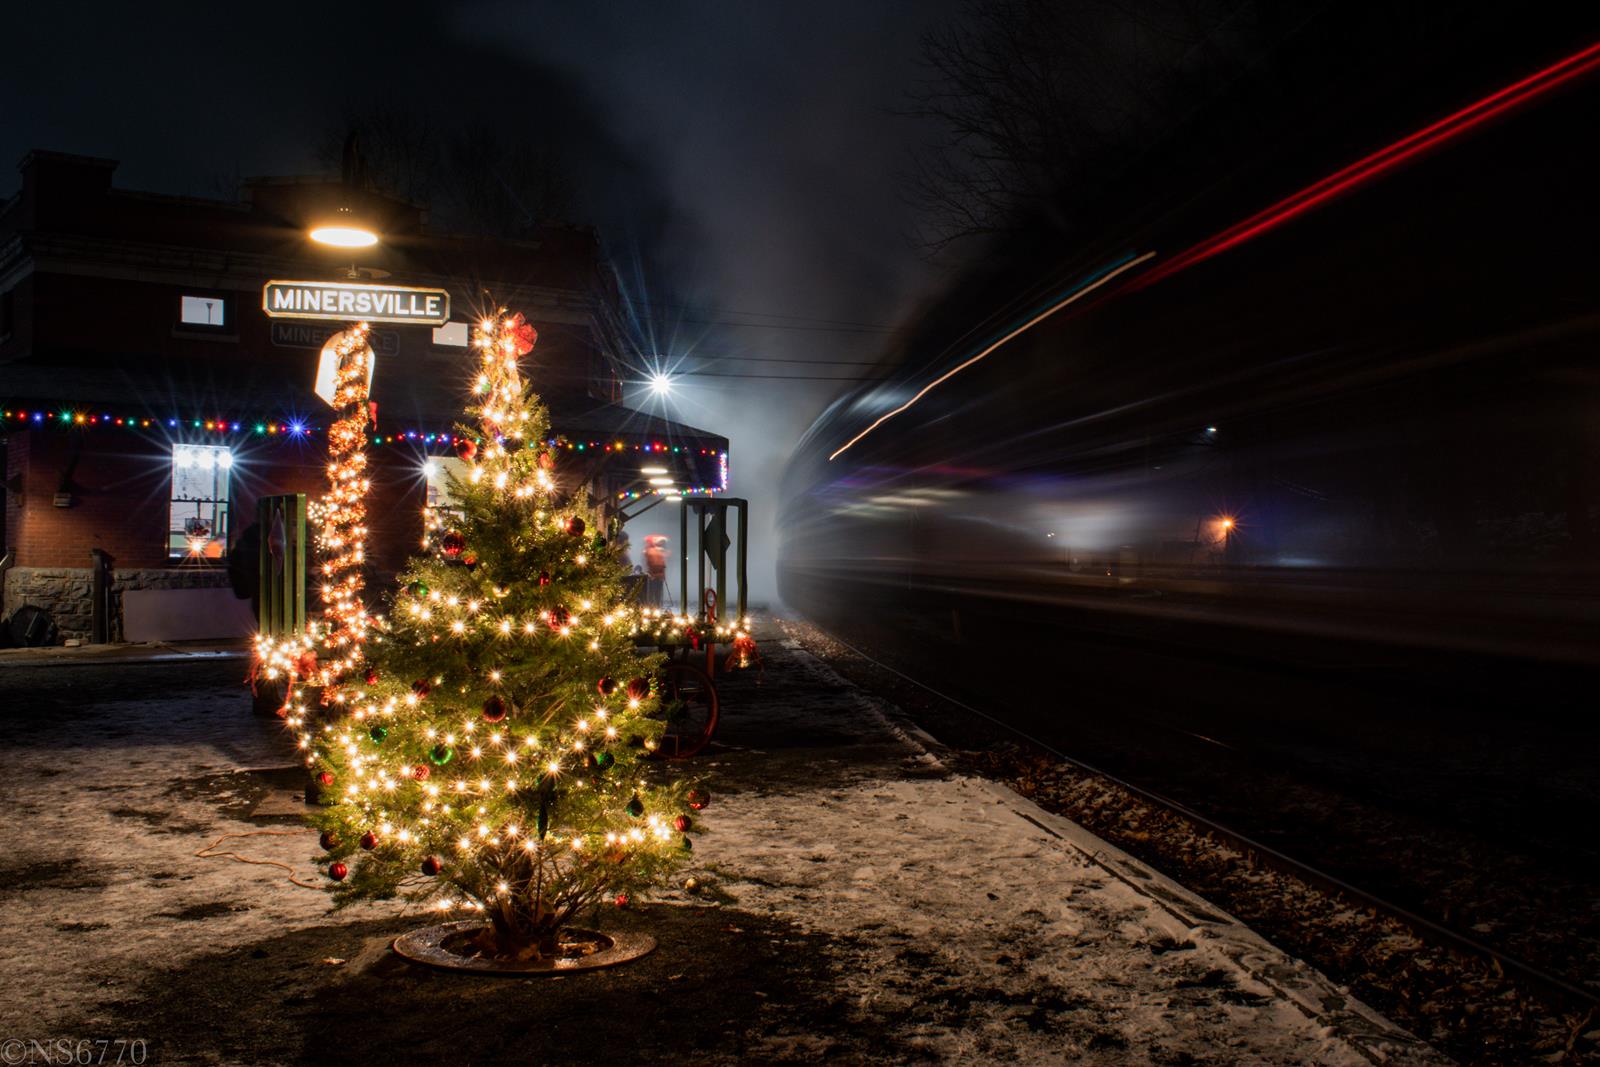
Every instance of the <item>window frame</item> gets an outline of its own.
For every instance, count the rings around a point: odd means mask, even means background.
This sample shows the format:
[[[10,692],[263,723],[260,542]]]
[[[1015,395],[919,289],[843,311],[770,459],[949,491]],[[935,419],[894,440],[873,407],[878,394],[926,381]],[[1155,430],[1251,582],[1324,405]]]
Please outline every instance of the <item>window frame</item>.
[[[174,332],[179,333],[192,333],[210,336],[233,336],[238,332],[233,318],[237,310],[237,303],[233,294],[226,291],[191,287],[177,289],[174,299]],[[186,298],[217,301],[222,306],[223,320],[220,324],[186,322],[183,317],[183,303]]]
[[[228,558],[231,521],[231,489],[234,460],[231,446],[181,441],[174,441],[169,455],[168,512],[169,517],[166,538],[166,557],[170,563],[222,562]],[[212,465],[212,496],[178,497],[179,450],[203,450],[227,455],[227,463]],[[186,512],[191,505],[199,505],[195,513],[203,519],[210,508],[211,535],[203,551],[197,553],[187,546],[187,536],[181,523],[188,515],[179,516],[178,509],[181,504]]]

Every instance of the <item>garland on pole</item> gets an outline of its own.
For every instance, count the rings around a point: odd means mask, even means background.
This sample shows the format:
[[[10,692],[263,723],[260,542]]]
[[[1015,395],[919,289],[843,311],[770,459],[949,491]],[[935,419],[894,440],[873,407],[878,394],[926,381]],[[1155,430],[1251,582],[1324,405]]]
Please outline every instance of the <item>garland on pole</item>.
[[[368,399],[373,353],[368,343],[368,324],[360,322],[329,339],[338,360],[333,405],[339,416],[329,430],[329,492],[321,500],[319,548],[324,622],[322,641],[324,656],[319,681],[328,687],[359,665],[370,619],[362,598],[367,530],[366,496],[371,485],[367,469],[367,425],[370,418]]]

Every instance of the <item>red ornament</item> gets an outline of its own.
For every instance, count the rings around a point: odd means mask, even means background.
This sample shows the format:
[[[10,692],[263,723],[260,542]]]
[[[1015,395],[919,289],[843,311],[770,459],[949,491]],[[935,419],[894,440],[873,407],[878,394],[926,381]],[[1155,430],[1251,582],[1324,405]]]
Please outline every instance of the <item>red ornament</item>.
[[[570,614],[568,610],[563,607],[558,606],[550,610],[550,624],[553,629],[559,629],[568,625],[570,621]]]
[[[615,896],[613,901],[616,907],[621,908],[627,908],[630,903],[630,897],[625,893],[618,892]]]
[[[649,696],[650,688],[649,680],[642,677],[636,677],[627,682],[627,694],[630,700],[643,701]]]
[[[456,441],[455,448],[458,456],[465,461],[470,461],[476,456],[478,449],[476,442],[467,438],[461,438]]]
[[[736,658],[739,668],[746,668],[750,666],[753,659],[758,658],[758,653],[756,643],[753,638],[747,635],[741,635],[734,640],[733,645],[732,657]]]
[[[461,558],[463,563],[469,570],[475,568],[478,564],[479,560],[476,554],[468,553]]]
[[[550,573],[547,571],[541,571],[538,576],[538,584],[542,587],[550,585],[552,580]]]
[[[586,525],[583,519],[578,516],[572,516],[568,521],[566,525],[566,532],[573,536],[581,536],[585,531]]]
[[[536,343],[538,335],[536,329],[525,321],[523,315],[519,312],[507,319],[506,326],[515,344],[518,356],[524,356],[531,352]]]
[[[598,691],[604,696],[609,696],[615,692],[617,684],[615,680],[608,676],[601,678],[597,684]]]
[[[429,777],[431,773],[431,769],[425,764],[420,763],[412,766],[411,773],[413,779],[419,782],[426,781]]]
[[[465,548],[466,543],[464,536],[458,531],[451,530],[442,536],[440,542],[441,549],[446,557],[453,559],[459,557]]]
[[[555,465],[555,458],[553,454],[549,452],[541,452],[538,459],[539,465],[541,468],[547,471],[553,470]]]
[[[413,682],[411,687],[414,694],[421,698],[425,698],[431,691],[431,684],[425,679],[418,679]]]
[[[319,838],[319,844],[325,850],[331,850],[337,846],[339,842],[338,837],[331,831],[323,831]]]
[[[366,685],[371,686],[376,684],[379,678],[378,672],[373,668],[369,667],[365,673],[364,679]]]
[[[349,870],[346,864],[342,862],[334,862],[329,866],[328,873],[331,878],[336,881],[342,881],[347,877]]]
[[[371,851],[377,847],[379,839],[376,833],[372,831],[368,831],[361,837],[359,842],[361,847],[366,850]]]
[[[442,860],[436,856],[429,856],[422,861],[421,867],[422,873],[430,877],[438,875],[443,868]]]
[[[691,808],[696,811],[702,810],[710,803],[710,796],[709,792],[703,789],[693,789],[687,795],[687,800]]]
[[[678,832],[686,832],[692,827],[692,819],[686,815],[681,814],[675,817],[673,825]]]
[[[332,785],[335,779],[333,773],[325,770],[317,776],[318,781],[321,785],[326,786]]]
[[[498,695],[492,695],[484,701],[482,708],[482,717],[489,722],[499,722],[505,718],[507,713],[506,701]]]

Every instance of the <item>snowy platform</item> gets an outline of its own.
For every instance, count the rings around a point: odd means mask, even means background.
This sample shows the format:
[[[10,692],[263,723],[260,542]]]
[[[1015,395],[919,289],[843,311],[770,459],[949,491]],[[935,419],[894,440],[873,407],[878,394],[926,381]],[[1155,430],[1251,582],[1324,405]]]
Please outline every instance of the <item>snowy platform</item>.
[[[825,666],[769,636],[766,669],[728,680],[720,745],[694,765],[714,791],[693,856],[701,892],[669,891],[658,903],[599,918],[652,931],[661,950],[626,969],[544,981],[445,976],[405,965],[386,948],[393,935],[433,918],[379,903],[333,912],[322,892],[292,885],[285,869],[195,855],[224,834],[273,832],[227,841],[220,850],[282,863],[314,882],[315,836],[281,813],[294,776],[265,770],[289,762],[277,725],[250,717],[236,660],[0,670],[0,697],[10,741],[3,795],[8,821],[0,933],[13,951],[0,979],[0,1036],[25,1040],[148,1040],[152,1062],[276,1064],[301,1062],[696,1063],[1438,1063],[1441,1057],[1203,901],[1073,825],[992,783],[952,775]]]

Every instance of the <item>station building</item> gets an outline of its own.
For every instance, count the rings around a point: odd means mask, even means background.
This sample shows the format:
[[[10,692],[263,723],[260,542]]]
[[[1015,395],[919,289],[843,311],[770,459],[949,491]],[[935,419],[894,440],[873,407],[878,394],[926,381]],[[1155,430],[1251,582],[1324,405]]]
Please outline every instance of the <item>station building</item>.
[[[237,549],[263,495],[303,492],[314,499],[325,487],[325,431],[334,413],[313,391],[320,349],[342,323],[265,311],[267,283],[291,279],[355,286],[446,290],[450,315],[439,325],[375,323],[369,553],[372,588],[380,588],[421,542],[424,504],[439,499],[478,358],[469,350],[470,324],[500,306],[522,313],[540,334],[524,371],[549,408],[563,489],[587,488],[595,502],[614,511],[643,497],[715,494],[728,488],[727,438],[621,405],[625,345],[614,277],[592,229],[546,226],[524,241],[439,233],[428,225],[426,207],[321,177],[247,180],[237,202],[124,190],[113,184],[115,161],[34,150],[21,163],[21,189],[0,207],[0,442],[5,476],[0,495],[0,620],[29,605],[49,615],[59,640],[149,640],[241,636],[252,628],[249,601],[235,594],[244,560]],[[309,239],[307,227],[330,210],[354,203],[383,236],[372,248],[332,250]]]

